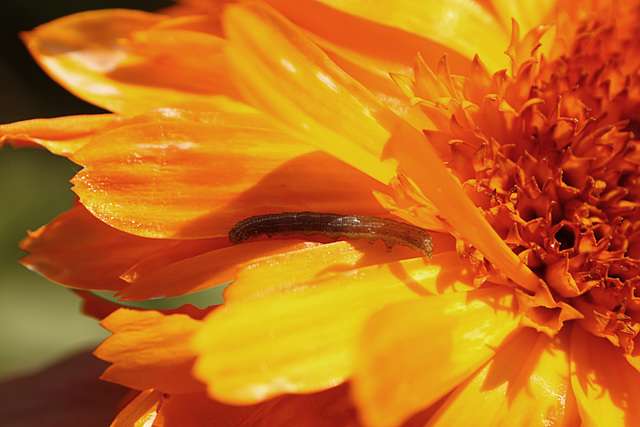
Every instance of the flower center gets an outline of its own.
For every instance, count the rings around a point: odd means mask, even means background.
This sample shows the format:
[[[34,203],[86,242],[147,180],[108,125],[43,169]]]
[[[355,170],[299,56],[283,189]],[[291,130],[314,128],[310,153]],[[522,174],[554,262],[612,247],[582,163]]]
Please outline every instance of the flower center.
[[[450,75],[444,59],[439,71],[428,76],[416,74],[415,95],[423,100],[419,104],[440,130],[424,132],[442,155],[473,201],[484,210],[486,219],[520,258],[547,283],[554,299],[571,305],[583,315],[589,330],[631,351],[633,339],[640,329],[640,291],[636,291],[640,277],[640,57],[640,35],[637,10],[611,20],[567,21],[564,26],[558,23],[558,35],[548,58],[534,56],[544,29],[534,29],[520,41],[512,43],[508,51],[513,61],[513,73],[499,72],[491,77],[477,59],[469,76],[464,78]],[[500,275],[481,255],[469,248],[468,252],[481,279],[500,280]]]

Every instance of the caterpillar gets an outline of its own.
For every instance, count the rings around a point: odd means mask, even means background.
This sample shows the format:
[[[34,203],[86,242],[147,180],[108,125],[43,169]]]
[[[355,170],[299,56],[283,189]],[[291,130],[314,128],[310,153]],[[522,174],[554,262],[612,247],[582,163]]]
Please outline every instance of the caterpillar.
[[[431,259],[433,252],[433,244],[430,236],[424,229],[408,224],[389,219],[372,216],[363,216],[332,213],[300,212],[285,212],[281,213],[251,216],[237,223],[228,233],[229,241],[234,244],[262,235],[272,236],[278,234],[286,235],[293,234],[300,234],[309,236],[320,235],[336,240],[342,237],[350,239],[358,239],[363,238],[372,241],[379,239],[383,241],[389,250],[396,244],[408,247],[416,251],[426,258]]]

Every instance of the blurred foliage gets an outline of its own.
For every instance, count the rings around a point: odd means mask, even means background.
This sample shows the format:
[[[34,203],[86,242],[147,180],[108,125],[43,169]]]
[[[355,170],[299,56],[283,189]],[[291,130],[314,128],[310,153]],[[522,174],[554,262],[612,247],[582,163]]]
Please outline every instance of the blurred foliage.
[[[9,147],[0,149],[0,340],[0,377],[5,377],[42,367],[80,348],[92,348],[107,335],[94,320],[80,314],[78,299],[67,289],[52,283],[21,266],[17,261],[24,255],[18,248],[19,241],[26,236],[26,230],[35,230],[70,207],[74,197],[68,181],[79,168],[68,160],[54,156],[42,150],[15,150]],[[0,16],[0,124],[40,117],[50,117],[103,112],[97,108],[77,99],[58,86],[42,72],[31,58],[18,37],[19,33],[59,17],[83,10],[122,7],[153,10],[169,5],[170,1],[148,0],[121,1],[103,0],[69,0],[47,1],[26,0],[4,4]]]
[[[18,264],[18,259],[24,255],[17,246],[28,230],[35,230],[71,206],[73,195],[68,182],[78,167],[65,159],[55,157],[42,150],[15,150],[3,147],[0,151],[0,282],[0,326],[0,377],[42,366],[79,348],[92,347],[107,334],[97,325],[97,321],[80,314],[79,301],[68,289],[57,285]]]

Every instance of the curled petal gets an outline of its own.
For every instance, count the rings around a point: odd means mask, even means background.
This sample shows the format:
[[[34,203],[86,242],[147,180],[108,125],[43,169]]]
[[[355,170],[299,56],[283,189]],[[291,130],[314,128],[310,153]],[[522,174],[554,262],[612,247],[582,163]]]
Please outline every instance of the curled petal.
[[[560,331],[568,321],[583,318],[583,315],[577,309],[563,301],[556,301],[546,284],[542,284],[537,289],[533,296],[516,289],[516,295],[521,309],[523,325],[533,327],[540,332],[543,332],[552,337]]]

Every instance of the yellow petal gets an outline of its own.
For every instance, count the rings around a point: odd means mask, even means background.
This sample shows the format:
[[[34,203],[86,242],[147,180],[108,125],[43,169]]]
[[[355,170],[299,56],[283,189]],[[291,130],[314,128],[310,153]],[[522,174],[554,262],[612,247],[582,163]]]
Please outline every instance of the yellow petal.
[[[339,1],[333,0],[319,0],[338,9],[366,19],[409,32],[449,47],[471,59],[477,53],[492,71],[508,67],[508,61],[501,48],[508,46],[510,28],[502,26],[490,10],[477,1],[467,0],[421,0],[378,1],[356,0]]]
[[[498,350],[494,358],[471,378],[457,388],[446,400],[427,426],[467,427],[471,425],[475,427],[504,425],[523,426],[527,425],[538,426],[548,425],[561,426],[571,426],[578,425],[579,417],[571,391],[568,352],[568,334],[554,340],[529,328],[525,328]]]
[[[526,33],[533,28],[544,24],[548,24],[549,15],[558,2],[555,0],[520,0],[516,1],[508,0],[490,0],[489,2],[493,6],[492,10],[498,15],[503,28],[509,29],[511,26],[511,19],[515,20],[519,25],[523,32]]]
[[[228,50],[231,67],[243,94],[252,102],[302,134],[305,140],[344,160],[385,184],[396,174],[394,161],[381,162],[381,154],[396,117],[388,110],[365,88],[340,69],[316,46],[307,39],[289,23],[270,9],[255,3],[229,6],[224,16],[225,32],[231,43]]]
[[[351,244],[343,241],[321,245],[308,245],[274,255],[255,258],[245,263],[233,284],[225,289],[224,298],[229,303],[259,296],[264,296],[265,292],[273,293],[297,283],[305,283],[328,269],[333,270],[339,266],[348,266],[353,267],[363,256],[363,252],[358,250]]]
[[[313,280],[343,270],[387,263],[404,258],[413,251],[394,248],[391,254],[385,249],[382,243],[372,246],[367,242],[347,242],[342,241],[318,246],[311,246],[273,256],[259,258],[244,264],[233,284],[225,289],[224,297],[227,302],[234,303],[244,299],[261,298],[267,295],[291,290],[298,286],[305,286]],[[425,288],[418,293],[442,293],[474,289],[471,285],[473,278],[473,270],[469,264],[459,259],[455,251],[441,252],[441,245],[436,241],[437,254],[427,264],[421,257],[405,260],[400,264],[406,279],[420,281]]]
[[[460,74],[469,69],[470,59],[456,53],[449,47],[412,33],[342,11],[329,5],[314,1],[286,0],[268,0],[267,2],[299,27],[335,61],[340,67],[365,86],[382,102],[395,112],[403,117],[407,115],[424,119],[424,115],[413,114],[420,110],[410,109],[404,95],[389,74],[394,73],[411,74],[412,65],[417,52],[425,53],[428,64],[435,66],[443,55],[447,53],[451,66]]]
[[[311,38],[325,49],[336,52],[347,61],[352,61],[363,67],[368,67],[388,81],[390,72],[405,72],[410,69],[417,52],[430,53],[430,58],[437,62],[444,53],[448,54],[459,70],[466,69],[471,59],[455,53],[450,47],[436,42],[432,39],[421,37],[414,33],[410,33],[400,28],[387,25],[386,20],[375,22],[366,18],[369,11],[365,9],[361,17],[353,13],[349,7],[343,7],[345,3],[291,0],[267,0],[266,2],[286,16],[292,22],[308,31]],[[374,7],[389,7],[377,3]],[[331,21],[331,25],[325,24]]]
[[[360,340],[360,350],[354,378],[354,395],[362,411],[363,418],[367,424],[375,427],[392,426],[400,423],[419,410],[426,408],[466,379],[495,354],[495,349],[518,327],[519,317],[515,316],[513,292],[503,286],[467,292],[460,292],[430,297],[389,306],[377,313],[368,321]]]
[[[382,307],[400,301],[430,298],[419,296],[435,292],[439,286],[452,283],[445,279],[443,284],[438,283],[438,273],[443,267],[426,263],[421,259],[379,266],[372,266],[343,273],[335,273],[293,288],[288,287],[226,304],[206,317],[203,328],[194,336],[194,346],[200,355],[195,367],[196,376],[207,383],[210,395],[225,402],[241,404],[254,403],[282,393],[301,393],[321,390],[339,384],[350,377],[353,367],[353,355],[356,339],[367,318]]]
[[[577,402],[583,426],[630,426],[640,419],[640,373],[631,366],[625,359],[621,349],[613,346],[605,339],[593,336],[577,325],[572,328],[571,353],[571,382]]]

